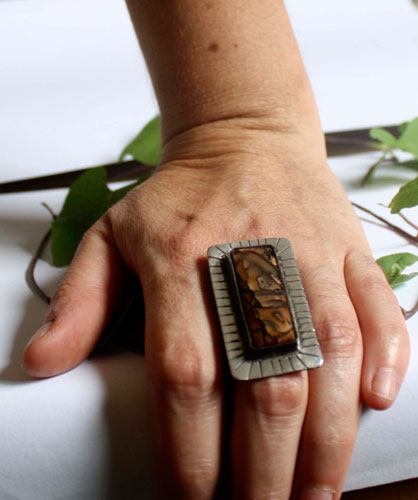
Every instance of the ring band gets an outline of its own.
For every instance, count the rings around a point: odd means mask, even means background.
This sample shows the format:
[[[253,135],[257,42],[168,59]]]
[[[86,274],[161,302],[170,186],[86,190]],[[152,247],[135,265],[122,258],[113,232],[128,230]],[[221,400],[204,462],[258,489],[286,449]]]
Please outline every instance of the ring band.
[[[211,279],[227,356],[232,376],[239,380],[256,379],[316,368],[322,365],[323,359],[312,321],[311,315],[291,244],[286,238],[267,238],[241,241],[211,246],[208,250],[208,261]]]

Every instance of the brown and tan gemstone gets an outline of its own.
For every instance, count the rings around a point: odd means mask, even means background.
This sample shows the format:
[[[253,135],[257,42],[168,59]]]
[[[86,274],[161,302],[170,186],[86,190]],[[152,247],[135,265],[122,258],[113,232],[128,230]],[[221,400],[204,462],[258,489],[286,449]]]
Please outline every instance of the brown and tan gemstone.
[[[272,246],[259,246],[261,247],[236,248],[231,251],[231,255],[237,280],[241,300],[245,313],[249,331],[251,347],[257,349],[292,344],[296,343],[296,337],[284,287],[280,277],[280,271]]]

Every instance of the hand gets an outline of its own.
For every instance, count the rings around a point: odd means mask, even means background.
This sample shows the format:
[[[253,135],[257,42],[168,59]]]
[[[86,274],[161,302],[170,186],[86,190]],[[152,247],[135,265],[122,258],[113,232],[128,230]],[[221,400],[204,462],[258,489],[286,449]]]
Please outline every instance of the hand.
[[[282,134],[265,130],[255,130],[219,122],[180,134],[166,146],[164,162],[156,174],[115,206],[86,234],[69,269],[52,300],[46,324],[25,352],[24,363],[27,371],[37,377],[50,376],[73,368],[91,352],[122,292],[127,267],[141,278],[146,308],[146,358],[157,435],[161,470],[167,488],[177,498],[212,499],[220,473],[222,441],[229,442],[235,495],[241,499],[294,498],[326,500],[340,497],[356,434],[361,401],[375,409],[385,409],[393,402],[405,373],[409,357],[408,336],[400,308],[382,272],[375,263],[360,224],[339,183],[327,165],[322,147],[307,147],[314,142],[307,132]],[[206,252],[209,245],[237,240],[266,237],[286,237],[292,242],[325,361],[320,369],[254,381],[225,384],[229,377],[208,276]],[[223,426],[225,401],[235,401],[231,434]]]

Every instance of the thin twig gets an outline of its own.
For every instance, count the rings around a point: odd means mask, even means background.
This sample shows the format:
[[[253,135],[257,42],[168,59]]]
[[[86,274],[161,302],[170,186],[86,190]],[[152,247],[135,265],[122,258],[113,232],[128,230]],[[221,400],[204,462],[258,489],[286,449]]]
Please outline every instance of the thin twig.
[[[418,237],[414,236],[395,225],[391,223],[387,220],[368,209],[354,202],[351,202],[353,206],[367,213],[383,223],[390,229],[407,240],[410,243],[416,246],[418,243]]]
[[[418,231],[418,226],[415,224],[410,220],[401,212],[399,212],[398,215],[408,224],[416,230]]]
[[[405,319],[406,320],[410,318],[415,314],[418,312],[418,301],[411,310],[408,311],[401,307],[401,309]]]
[[[418,246],[418,238],[411,235],[397,226],[392,224],[388,221],[366,208],[361,206],[354,202],[351,202],[353,206],[371,215],[386,225],[386,228],[390,229],[406,239],[413,245]],[[405,319],[406,320],[410,318],[418,312],[418,301],[413,308],[409,311],[401,307],[401,310]],[[401,215],[401,213],[398,214]]]
[[[39,245],[31,259],[25,274],[26,281],[28,286],[32,292],[39,296],[43,301],[49,304],[51,299],[40,287],[37,283],[34,274],[36,265],[38,261],[41,257],[44,250],[49,241],[52,234],[52,228],[50,228],[41,240]],[[40,204],[45,207],[50,214],[52,219],[54,220],[58,217],[53,210],[45,201]]]
[[[46,202],[42,202],[41,205],[45,207],[47,209],[51,216],[54,221],[57,217],[57,215],[53,210]]]
[[[52,229],[49,229],[40,242],[27,268],[25,275],[26,282],[31,291],[35,294],[39,296],[42,300],[48,304],[50,303],[50,297],[46,295],[44,291],[40,288],[35,279],[34,273],[36,265],[42,254],[45,248],[48,243],[52,233]]]
[[[399,164],[399,161],[397,157],[392,149],[391,149],[387,151],[387,154],[389,155],[391,162],[392,160],[395,164]]]
[[[361,184],[363,187],[369,183],[374,172],[377,167],[385,160],[388,153],[386,149],[383,153],[375,163],[371,165],[365,176],[361,182]]]

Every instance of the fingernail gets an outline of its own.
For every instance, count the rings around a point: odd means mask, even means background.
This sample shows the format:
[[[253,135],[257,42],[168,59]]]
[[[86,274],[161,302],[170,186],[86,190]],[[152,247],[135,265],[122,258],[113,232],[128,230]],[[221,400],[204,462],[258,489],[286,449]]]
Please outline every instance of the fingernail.
[[[397,388],[397,376],[395,371],[391,368],[380,368],[376,373],[373,379],[372,384],[372,392],[382,398],[392,400],[394,399],[396,394]]]
[[[54,321],[49,321],[45,323],[44,323],[35,333],[29,341],[25,349],[26,349],[35,341],[42,337],[47,333],[51,326],[53,322]]]
[[[303,490],[300,500],[332,500],[334,496],[335,491],[331,488],[324,487],[324,488],[313,488]]]

